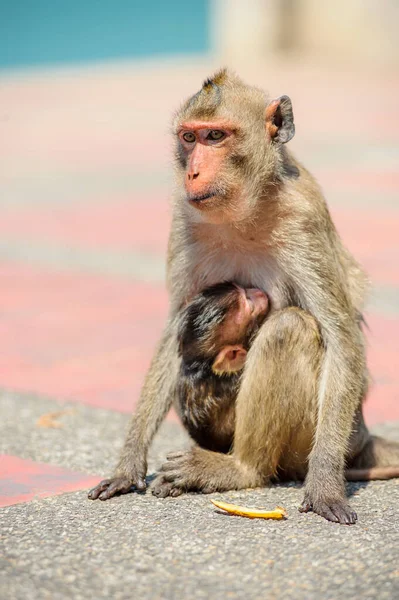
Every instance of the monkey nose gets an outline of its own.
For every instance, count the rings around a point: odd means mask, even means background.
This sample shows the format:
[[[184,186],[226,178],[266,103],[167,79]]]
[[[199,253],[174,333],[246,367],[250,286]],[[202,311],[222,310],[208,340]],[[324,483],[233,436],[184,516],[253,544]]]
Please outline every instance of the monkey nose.
[[[188,181],[190,182],[198,178],[199,176],[199,172],[197,172],[191,171],[193,172],[188,172],[187,177]]]

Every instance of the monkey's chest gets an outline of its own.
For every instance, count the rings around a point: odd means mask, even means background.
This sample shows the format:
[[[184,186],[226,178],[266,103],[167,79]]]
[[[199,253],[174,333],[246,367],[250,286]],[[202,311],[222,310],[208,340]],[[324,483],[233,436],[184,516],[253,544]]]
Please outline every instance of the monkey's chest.
[[[209,248],[199,244],[194,244],[191,249],[191,255],[188,264],[191,271],[189,279],[192,283],[192,297],[207,287],[214,285],[223,281],[232,281],[246,288],[256,287],[264,291],[268,296],[274,308],[279,309],[287,305],[287,279],[281,269],[270,254],[267,247],[253,246],[249,243],[243,245],[234,240],[228,240]]]

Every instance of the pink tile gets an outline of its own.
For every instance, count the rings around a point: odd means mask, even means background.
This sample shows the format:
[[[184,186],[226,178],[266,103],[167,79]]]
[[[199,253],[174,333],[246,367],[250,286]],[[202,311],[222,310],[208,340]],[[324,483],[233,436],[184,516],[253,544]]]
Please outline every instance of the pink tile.
[[[59,467],[32,461],[9,455],[0,455],[0,506],[2,507],[27,502],[36,498],[41,498],[91,487],[98,483],[100,478],[72,471]]]

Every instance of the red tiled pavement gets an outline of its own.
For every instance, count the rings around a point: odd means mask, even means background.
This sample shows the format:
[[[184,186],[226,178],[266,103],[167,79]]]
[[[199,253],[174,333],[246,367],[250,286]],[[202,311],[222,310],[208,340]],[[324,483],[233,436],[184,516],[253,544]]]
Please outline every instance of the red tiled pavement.
[[[79,473],[55,466],[31,461],[8,455],[0,455],[0,507],[2,507],[29,501],[35,498],[41,498],[91,487],[98,483],[100,478]]]
[[[164,286],[156,286],[103,277],[49,272],[28,267],[0,264],[0,338],[8,341],[0,355],[0,386],[21,391],[29,391],[84,402],[93,405],[129,412],[138,395],[142,380],[166,317],[167,298]]]
[[[380,171],[376,171],[370,168],[366,169],[360,169],[355,167],[351,167],[346,170],[344,168],[336,169],[320,169],[317,175],[319,181],[325,190],[332,189],[337,189],[344,190],[346,195],[350,192],[362,190],[369,192],[373,192],[378,195],[393,192],[399,193],[399,172],[395,170],[384,169]]]
[[[164,287],[101,277],[49,272],[24,266],[2,265],[0,269],[0,284],[3,292],[0,298],[0,337],[7,340],[7,349],[0,356],[0,387],[33,392],[130,413],[137,400],[145,372],[148,366],[167,314],[167,296]],[[369,359],[375,383],[366,407],[366,413],[369,423],[399,418],[399,375],[395,366],[399,350],[399,320],[372,315],[368,319],[370,327],[369,340]]]
[[[373,381],[365,407],[365,416],[368,424],[372,424],[392,420],[399,420],[399,376],[398,367],[399,345],[399,320],[375,315],[367,315],[367,321],[369,329],[367,333],[368,343],[368,362]]]
[[[345,209],[339,208],[333,208],[331,212],[339,233],[345,244],[365,269],[371,279],[372,283],[379,284],[389,284],[399,286],[399,212],[392,210],[370,209],[366,208],[358,209],[349,208]]]
[[[121,198],[114,196],[95,205],[83,201],[70,204],[46,205],[22,208],[3,208],[0,223],[0,234],[6,239],[24,242],[28,240],[34,243],[38,241],[55,242],[59,245],[69,245],[93,249],[130,249],[146,252],[156,253],[165,257],[170,220],[170,205],[166,190],[155,195],[142,193],[139,197],[126,198],[126,194]]]

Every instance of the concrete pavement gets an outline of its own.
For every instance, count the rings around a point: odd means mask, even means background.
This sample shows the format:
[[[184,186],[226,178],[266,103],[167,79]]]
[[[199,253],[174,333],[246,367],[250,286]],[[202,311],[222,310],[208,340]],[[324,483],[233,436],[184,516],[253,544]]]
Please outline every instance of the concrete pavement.
[[[4,553],[1,578],[5,597],[14,599],[37,598],[65,599],[108,598],[123,600],[133,596],[145,599],[212,598],[275,598],[310,599],[367,598],[392,600],[399,591],[398,537],[399,529],[399,480],[348,485],[349,500],[359,516],[358,524],[352,527],[335,525],[311,514],[303,515],[297,511],[303,492],[299,483],[206,496],[191,494],[175,499],[156,499],[150,494],[130,494],[104,502],[88,500],[86,490],[16,504],[3,509],[1,515],[2,542]],[[37,423],[40,416],[59,410],[59,404],[48,399],[4,393],[0,397],[1,413],[4,417],[0,432],[3,447],[7,452],[36,461],[64,467],[88,476],[94,472],[105,476],[112,470],[129,417],[117,412],[70,403],[63,406],[65,413],[59,417],[60,428],[39,428]],[[288,520],[280,522],[243,519],[222,514],[211,505],[209,498],[222,498],[226,501],[267,508],[283,505],[288,511]],[[177,423],[166,422],[157,436],[151,452],[149,464],[149,482],[167,452],[188,445],[188,439]],[[399,441],[399,424],[376,426],[376,432]]]

